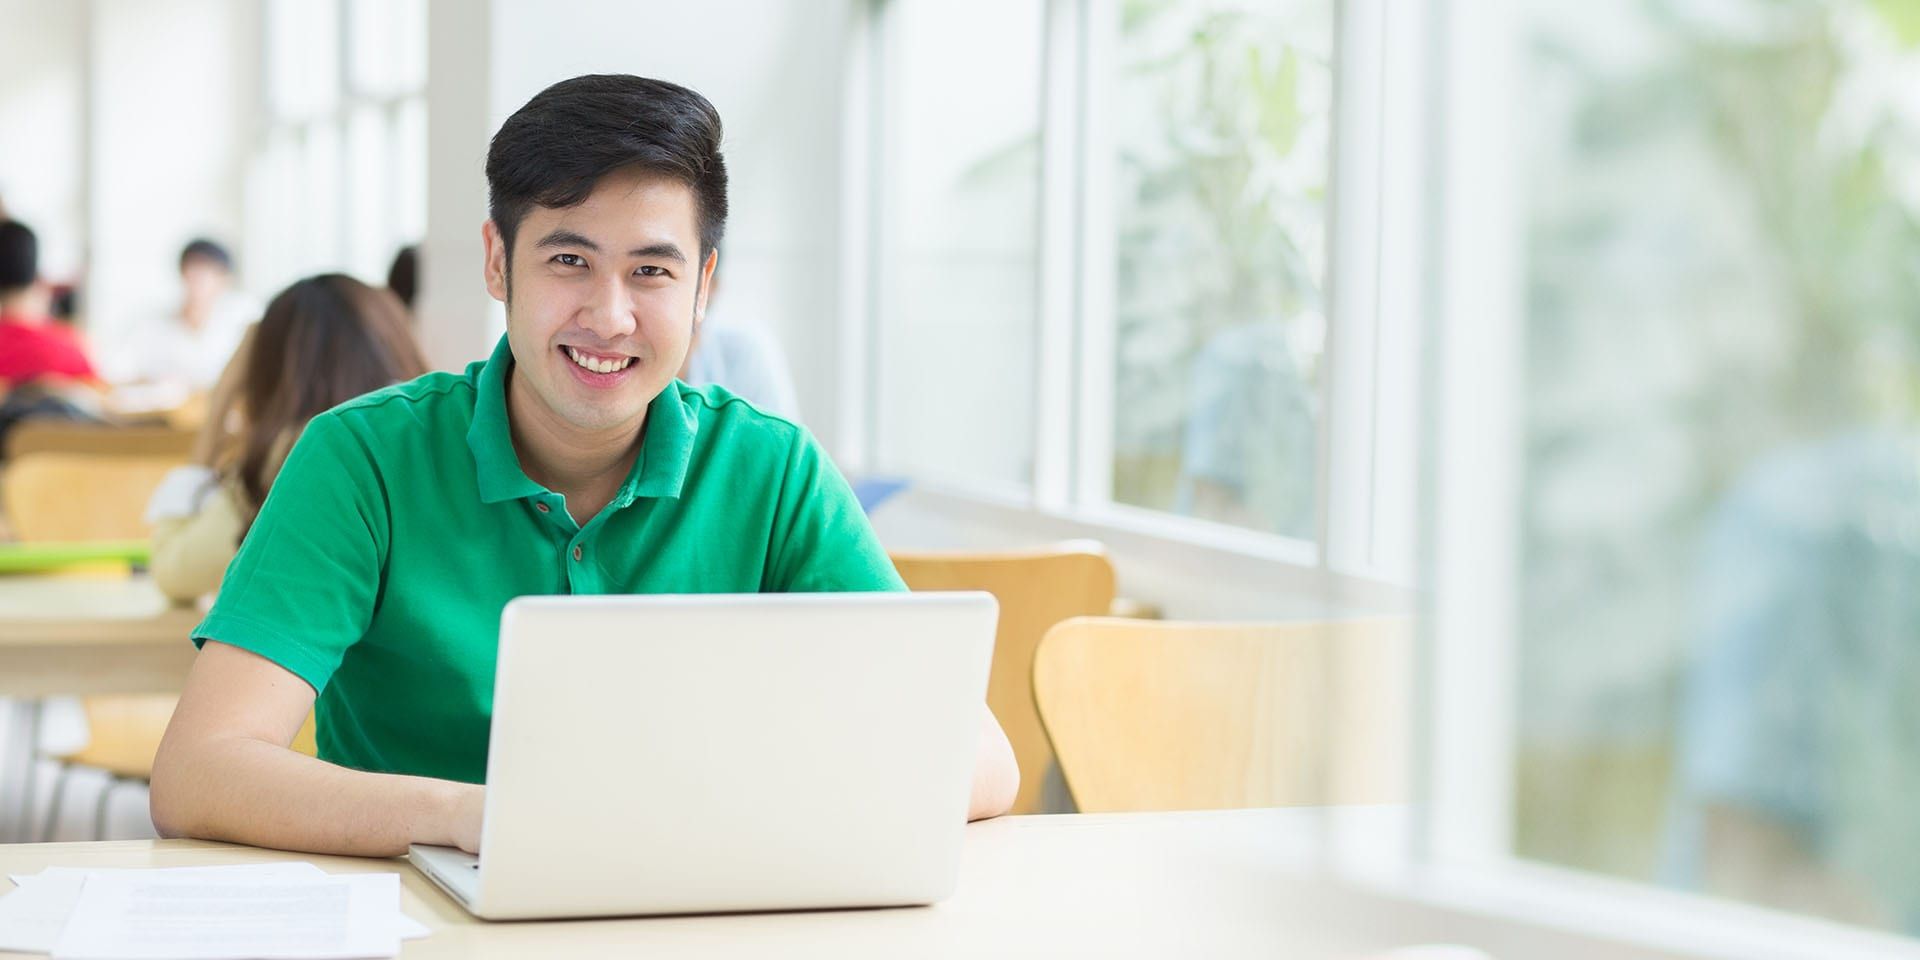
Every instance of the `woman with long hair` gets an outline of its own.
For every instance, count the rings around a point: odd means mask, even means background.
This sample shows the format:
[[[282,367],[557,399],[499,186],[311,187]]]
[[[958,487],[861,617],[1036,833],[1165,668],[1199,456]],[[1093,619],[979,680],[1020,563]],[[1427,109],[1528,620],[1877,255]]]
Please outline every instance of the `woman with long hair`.
[[[411,331],[408,313],[393,294],[340,274],[325,274],[298,281],[276,296],[239,348],[214,392],[193,465],[174,471],[158,489],[147,513],[155,527],[151,569],[156,585],[169,596],[183,603],[216,589],[292,445],[311,417],[359,395],[419,376],[428,369]]]

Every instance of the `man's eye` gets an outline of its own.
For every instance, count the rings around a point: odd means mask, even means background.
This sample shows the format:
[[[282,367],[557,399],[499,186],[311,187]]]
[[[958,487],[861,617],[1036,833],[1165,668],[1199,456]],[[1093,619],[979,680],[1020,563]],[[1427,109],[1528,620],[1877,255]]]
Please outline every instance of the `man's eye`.
[[[558,263],[565,266],[582,267],[586,265],[584,259],[578,255],[567,253],[560,253],[551,258],[551,262]]]
[[[653,265],[646,265],[639,268],[636,272],[638,275],[650,277],[662,277],[670,275],[666,269]]]

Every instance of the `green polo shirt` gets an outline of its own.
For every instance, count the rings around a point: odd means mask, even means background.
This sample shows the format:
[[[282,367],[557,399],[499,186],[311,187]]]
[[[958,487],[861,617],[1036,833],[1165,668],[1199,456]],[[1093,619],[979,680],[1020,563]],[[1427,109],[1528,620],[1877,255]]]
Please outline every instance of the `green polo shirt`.
[[[716,387],[697,388],[675,381],[650,404],[635,465],[614,500],[582,527],[565,510],[564,498],[527,477],[510,441],[505,389],[513,360],[504,337],[490,358],[460,374],[436,373],[360,397],[314,418],[290,453],[194,641],[217,640],[264,656],[304,679],[315,691],[320,758],[353,768],[480,782],[484,779],[501,610],[516,596],[568,594],[869,591],[905,589],[848,486],[808,432]]]

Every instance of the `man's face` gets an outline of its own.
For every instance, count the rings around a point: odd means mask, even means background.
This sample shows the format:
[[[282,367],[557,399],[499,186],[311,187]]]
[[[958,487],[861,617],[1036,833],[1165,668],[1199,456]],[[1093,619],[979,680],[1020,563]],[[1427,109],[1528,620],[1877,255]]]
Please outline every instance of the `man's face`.
[[[224,293],[230,280],[227,270],[218,263],[203,257],[189,257],[181,267],[181,276],[186,298],[192,303],[208,303]]]
[[[619,433],[639,428],[648,405],[673,379],[686,357],[694,329],[704,312],[706,284],[717,258],[700,259],[695,196],[689,187],[674,180],[624,170],[603,177],[583,204],[561,210],[534,206],[516,232],[509,284],[507,252],[496,225],[489,221],[483,229],[487,249],[486,280],[490,294],[507,304],[508,340],[515,359],[512,387],[515,409],[528,409],[548,426],[586,433]],[[515,422],[517,430],[537,429],[539,425]]]

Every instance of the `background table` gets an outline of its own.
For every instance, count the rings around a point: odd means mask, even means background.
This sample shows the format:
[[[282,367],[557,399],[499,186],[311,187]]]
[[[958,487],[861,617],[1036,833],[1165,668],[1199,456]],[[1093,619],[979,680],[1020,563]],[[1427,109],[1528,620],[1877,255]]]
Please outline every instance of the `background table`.
[[[196,608],[172,606],[147,577],[35,576],[0,576],[0,697],[178,692],[196,653],[188,637],[203,615]]]
[[[48,696],[175,692],[181,689],[196,652],[188,637],[202,616],[196,608],[175,606],[144,576],[0,575],[0,697],[10,697],[4,743],[0,745],[0,825],[10,839],[24,838],[32,826],[26,818],[34,788],[35,747],[39,736],[41,699]]]

